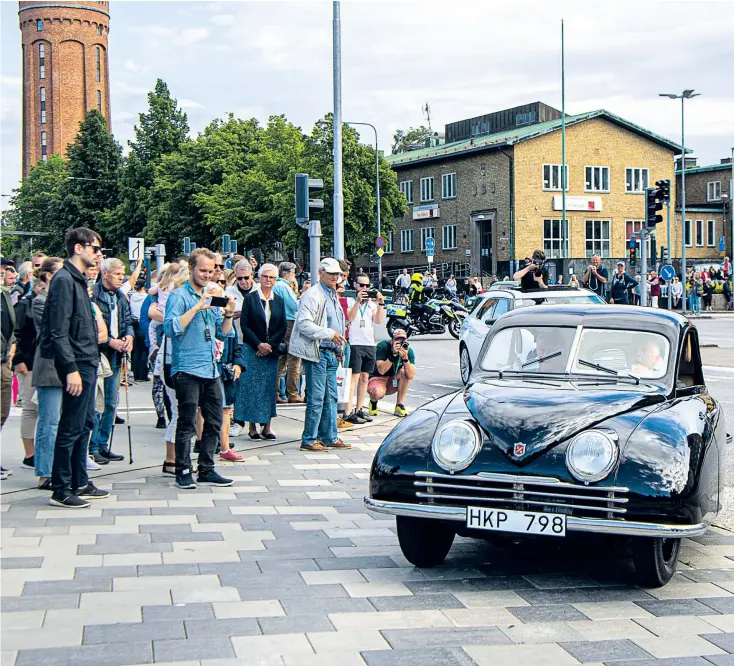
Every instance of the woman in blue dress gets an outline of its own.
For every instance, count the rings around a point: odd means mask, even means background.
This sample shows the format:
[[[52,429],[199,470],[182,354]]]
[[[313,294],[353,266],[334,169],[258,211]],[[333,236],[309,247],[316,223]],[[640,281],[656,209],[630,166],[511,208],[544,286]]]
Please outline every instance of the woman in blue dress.
[[[281,348],[286,330],[285,306],[283,299],[272,291],[279,273],[274,264],[263,264],[258,272],[260,284],[244,297],[240,319],[243,342],[237,364],[246,369],[240,379],[235,404],[235,421],[249,422],[249,437],[254,440],[263,439],[273,440],[277,437],[271,430],[270,421],[276,414],[277,373],[279,356],[286,351]],[[257,429],[257,423],[263,426],[260,433]]]

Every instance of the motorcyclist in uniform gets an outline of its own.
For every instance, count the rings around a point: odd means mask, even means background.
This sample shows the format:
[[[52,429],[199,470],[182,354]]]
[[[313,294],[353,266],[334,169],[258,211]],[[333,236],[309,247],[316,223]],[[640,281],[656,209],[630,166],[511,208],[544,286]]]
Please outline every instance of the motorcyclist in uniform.
[[[411,283],[408,294],[408,300],[413,320],[418,328],[422,328],[428,331],[429,325],[428,321],[430,312],[426,305],[428,299],[427,288],[423,286],[423,276],[417,272],[411,276]]]

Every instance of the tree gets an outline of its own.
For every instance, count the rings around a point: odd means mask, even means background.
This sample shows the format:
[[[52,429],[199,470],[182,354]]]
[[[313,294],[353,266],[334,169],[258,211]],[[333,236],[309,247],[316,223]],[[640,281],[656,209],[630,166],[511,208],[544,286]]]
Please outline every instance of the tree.
[[[411,144],[424,144],[425,140],[431,136],[431,131],[426,127],[422,125],[417,128],[411,128],[406,131],[399,129],[395,132],[393,137],[392,154],[401,153],[406,151]]]
[[[69,228],[86,226],[99,232],[108,247],[109,245],[107,235],[114,227],[111,218],[112,212],[119,202],[119,186],[118,181],[121,158],[121,148],[110,133],[103,116],[95,109],[86,113],[74,142],[67,150],[69,181],[60,189],[59,222]],[[113,249],[120,249],[112,245]]]

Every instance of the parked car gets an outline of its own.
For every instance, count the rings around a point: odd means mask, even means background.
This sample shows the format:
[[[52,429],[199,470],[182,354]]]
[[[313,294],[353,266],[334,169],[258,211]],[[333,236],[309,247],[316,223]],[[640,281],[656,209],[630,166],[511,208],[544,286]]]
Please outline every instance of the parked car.
[[[418,408],[389,434],[373,459],[366,507],[373,511],[396,515],[399,544],[405,557],[415,566],[430,567],[444,562],[456,534],[493,541],[511,533],[514,538],[561,538],[580,532],[629,538],[640,585],[663,586],[673,576],[682,538],[702,535],[719,512],[724,489],[724,448],[732,440],[726,433],[723,411],[708,391],[703,376],[697,329],[684,318],[672,312],[628,306],[576,305],[549,305],[541,309],[519,308],[497,320],[485,342],[466,388]]]
[[[469,315],[465,319],[459,334],[459,350],[460,372],[463,383],[466,384],[485,339],[491,327],[498,318],[509,311],[536,305],[563,304],[592,304],[605,302],[595,292],[582,288],[556,286],[546,289],[523,290],[518,287],[508,287],[492,289],[477,297],[478,301]]]

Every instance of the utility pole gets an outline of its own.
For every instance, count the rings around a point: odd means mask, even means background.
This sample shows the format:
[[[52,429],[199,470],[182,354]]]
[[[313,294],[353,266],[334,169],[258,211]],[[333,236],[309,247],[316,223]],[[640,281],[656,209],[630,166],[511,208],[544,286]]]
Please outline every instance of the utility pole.
[[[669,196],[666,203],[667,213],[667,254],[668,252],[667,262],[672,265],[672,256],[671,233],[671,197]],[[667,290],[667,309],[671,311],[672,305],[672,280],[668,281]]]
[[[341,31],[340,4],[339,0],[334,0],[333,5],[333,91],[334,101],[333,124],[333,165],[334,179],[333,202],[334,250],[334,259],[344,259],[344,223],[342,149],[341,69]]]
[[[564,23],[562,18],[561,25],[561,94],[562,98],[561,149],[561,179],[562,201],[562,211],[561,232],[562,236],[561,245],[561,249],[564,256],[568,240],[568,225],[566,215],[566,192],[567,188],[566,177],[566,156],[565,145],[566,133],[565,110],[565,51],[564,28]]]
[[[639,233],[640,239],[641,271],[640,298],[640,305],[644,307],[648,305],[647,298],[647,252],[646,243],[648,235],[647,229],[642,228]]]

